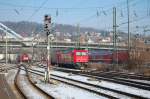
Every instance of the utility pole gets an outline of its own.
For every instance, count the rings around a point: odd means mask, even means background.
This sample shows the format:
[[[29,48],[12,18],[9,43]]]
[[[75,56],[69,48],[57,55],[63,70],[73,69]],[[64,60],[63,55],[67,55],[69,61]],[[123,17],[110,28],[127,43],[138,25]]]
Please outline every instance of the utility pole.
[[[34,46],[33,42],[34,38],[34,32],[32,30],[32,62],[33,64],[34,54]]]
[[[130,39],[131,41],[130,36],[131,38],[130,29],[130,13],[129,4],[129,0],[127,0],[127,9],[128,21],[128,49],[129,51],[131,46],[130,43]]]
[[[8,61],[8,32],[6,30],[6,53],[5,51],[6,57],[6,61],[5,62],[7,67]]]
[[[116,49],[117,51],[116,46],[117,38],[116,29],[117,25],[116,24],[116,7],[113,7],[113,50],[114,48],[113,53],[113,66],[114,64],[115,66],[114,61],[116,57],[115,58],[116,54]]]
[[[81,25],[77,24],[77,49],[80,48],[80,26]]]
[[[47,70],[45,72],[45,82],[49,82],[50,70],[50,64],[51,66],[50,59],[50,44],[51,46],[50,41],[51,43],[50,36],[50,30],[51,20],[51,16],[47,15],[45,15],[44,20],[44,27],[47,37]]]
[[[89,50],[88,43],[89,37],[87,32],[86,38],[87,46],[87,50]]]

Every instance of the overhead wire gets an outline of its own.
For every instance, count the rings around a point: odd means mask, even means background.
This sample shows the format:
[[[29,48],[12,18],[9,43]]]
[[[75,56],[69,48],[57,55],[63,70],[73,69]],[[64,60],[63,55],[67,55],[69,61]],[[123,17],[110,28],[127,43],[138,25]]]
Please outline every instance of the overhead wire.
[[[31,15],[32,16],[29,16],[27,20],[31,20],[29,19],[33,18],[34,15],[39,12],[41,8],[45,5],[48,0],[44,0],[39,7],[39,8],[36,9]],[[36,26],[33,26],[32,31],[32,35],[36,30]]]
[[[42,7],[43,9],[51,9],[58,10],[56,9],[60,10],[59,9],[63,10],[67,9],[68,11],[68,9],[72,10],[75,9],[79,10],[84,9],[96,9],[105,8],[101,6],[92,6],[94,7],[90,6],[92,7]],[[38,6],[22,5],[19,5],[10,3],[0,2],[0,5],[6,5],[16,7],[22,7],[23,8],[24,7],[29,8],[40,9],[41,7],[43,5],[45,5],[43,4],[47,2],[47,0],[45,0],[42,4],[42,5]],[[123,4],[124,4],[124,2],[119,4],[121,6]],[[132,1],[133,1],[134,0],[132,0]],[[109,6],[110,6],[110,5],[109,4]]]
[[[143,20],[150,17],[146,16],[144,16],[133,20],[130,20],[129,23],[132,23],[137,22]],[[127,24],[129,22],[125,21],[127,22],[123,22],[117,25],[117,27],[120,27]],[[106,27],[109,28],[113,28],[111,27]]]
[[[112,7],[108,9],[103,9],[106,7],[69,7],[63,8],[57,7],[53,8],[47,7],[43,7],[43,6],[47,1],[48,0],[44,0],[44,2],[39,6],[34,6],[24,5],[20,5],[8,3],[0,2],[0,4],[4,5],[15,6],[16,7],[17,6],[21,7],[36,8],[36,9],[31,15],[28,19],[29,20],[30,19],[38,12],[42,9],[52,9],[56,10],[56,16],[58,16],[60,11],[59,10],[59,9],[63,10],[67,9],[68,10],[74,10],[89,9],[94,9],[98,12],[96,12],[97,14],[94,13],[94,14],[80,20],[74,23],[80,23],[86,21],[88,21],[96,17],[100,16],[100,13],[103,13],[103,15],[106,15],[104,16],[109,15],[111,15],[107,13],[110,11],[112,12]],[[136,4],[140,1],[142,0],[137,0],[139,1],[133,0],[131,1],[130,2],[130,6],[134,6]],[[119,2],[117,5],[117,7],[124,6],[125,4],[124,0],[123,2]],[[134,15],[137,16],[137,14],[134,10]],[[122,15],[123,17],[123,13],[122,11]],[[123,8],[126,9],[126,8],[127,7]],[[136,1],[137,2],[133,2],[135,1]],[[99,11],[100,9],[100,12]]]
[[[0,4],[5,5],[14,6],[15,7],[19,6],[17,7],[23,7],[21,8],[25,7],[30,8],[35,8],[36,9],[32,15],[30,17],[34,16],[34,13],[35,15],[38,11],[39,10],[42,8],[43,9],[53,9],[57,11],[58,13],[58,10],[61,10],[59,9],[63,10],[67,9],[68,10],[78,10],[85,9],[83,10],[88,9],[86,10],[91,9],[97,9],[95,10],[100,9],[102,9],[103,15],[104,13],[106,15],[107,14],[105,9],[104,11],[103,8],[105,7],[99,7],[101,6],[95,7],[68,7],[64,8],[66,7],[62,8],[57,7],[53,8],[47,7],[43,7],[41,6],[45,4],[43,3],[46,3],[47,0],[45,0],[42,4],[42,5],[38,6],[34,6],[24,5],[20,5],[8,3],[0,2]],[[125,3],[123,2],[117,4],[121,5],[120,6]],[[133,1],[134,0],[132,0],[132,1]]]
[[[98,7],[95,6],[93,7],[52,7],[54,8],[50,7],[42,7],[44,9],[54,9],[54,10],[58,9],[59,11],[59,9],[64,10],[66,9],[69,10],[67,9],[72,10],[76,10],[89,9],[94,9],[103,8],[100,6],[96,6]],[[8,3],[0,2],[0,5],[5,5],[14,7],[18,7],[31,8],[36,9],[40,8],[40,6],[34,6],[24,5],[20,5]]]
[[[98,17],[97,16],[97,14],[93,14],[93,15],[87,17],[80,20],[74,23],[80,23],[85,21],[89,21],[91,17],[92,18]],[[112,12],[112,7],[109,8],[104,10],[103,8],[105,7],[100,7],[101,11],[99,13],[103,13],[103,15],[107,16],[107,14],[109,11]],[[117,7],[119,7],[123,5],[127,5],[123,3],[125,2],[121,2],[120,4],[119,2]],[[132,0],[132,5],[132,6],[138,3],[140,0],[134,3],[133,2],[134,1],[136,0]],[[131,2],[130,1],[130,3],[131,3]],[[130,5],[131,7],[131,4]],[[96,11],[96,13],[97,13],[97,12]],[[107,13],[106,14],[106,12],[107,12]],[[100,15],[101,14],[99,14],[99,15]]]
[[[147,18],[148,18],[150,17],[146,15],[146,16],[139,17],[135,19],[129,21],[130,24],[133,23],[144,20]],[[124,21],[126,22],[123,22],[117,25],[117,28],[120,28],[128,23],[128,21]],[[105,27],[105,28],[109,28],[109,29],[113,27],[110,26],[109,27]]]
[[[31,15],[28,19],[28,20],[34,16],[38,11],[40,11],[41,8],[45,5],[48,0],[44,0],[40,6],[38,6],[40,7],[36,9]]]

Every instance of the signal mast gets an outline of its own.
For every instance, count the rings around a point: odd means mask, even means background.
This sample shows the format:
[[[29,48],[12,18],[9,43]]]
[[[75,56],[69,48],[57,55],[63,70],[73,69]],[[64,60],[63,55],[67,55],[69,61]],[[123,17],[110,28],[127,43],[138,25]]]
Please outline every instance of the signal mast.
[[[47,40],[47,70],[45,72],[45,82],[49,82],[50,70],[51,61],[50,58],[51,60],[50,55],[50,40],[51,42],[50,38],[51,30],[50,32],[51,28],[51,16],[47,15],[45,15],[44,18],[44,31],[46,32]]]

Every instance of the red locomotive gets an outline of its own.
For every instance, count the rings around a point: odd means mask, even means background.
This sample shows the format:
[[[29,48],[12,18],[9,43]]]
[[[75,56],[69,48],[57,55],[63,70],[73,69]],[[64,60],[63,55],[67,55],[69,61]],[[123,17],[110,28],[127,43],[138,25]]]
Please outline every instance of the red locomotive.
[[[18,62],[29,62],[30,60],[30,58],[28,54],[26,53],[24,53],[18,56]]]
[[[61,50],[53,51],[52,54],[51,62],[54,66],[54,64],[58,64],[60,66],[71,68],[76,68],[77,67],[78,68],[79,67],[79,63],[87,63],[89,58],[88,57],[88,51],[83,49],[84,50]]]
[[[89,58],[88,57],[88,50],[73,50],[73,54],[74,56],[73,57],[74,63],[87,63]]]
[[[86,50],[72,50],[67,49],[63,50],[56,50],[52,52],[51,62],[54,66],[54,64],[59,64],[57,65],[69,68],[78,68],[80,63],[83,64],[89,62],[98,62],[107,64],[118,63],[127,63],[127,62],[129,58],[128,52],[126,51],[118,50],[120,51],[115,52],[108,50],[88,50],[90,51]]]

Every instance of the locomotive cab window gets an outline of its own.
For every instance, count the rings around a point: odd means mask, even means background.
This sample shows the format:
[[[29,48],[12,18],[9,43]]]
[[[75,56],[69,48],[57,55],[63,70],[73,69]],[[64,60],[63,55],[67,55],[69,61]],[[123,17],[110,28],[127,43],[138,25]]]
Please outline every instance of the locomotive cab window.
[[[82,52],[82,56],[88,55],[86,53],[86,52]]]
[[[76,52],[77,57],[78,56],[81,56],[81,52]]]
[[[84,56],[88,54],[85,52],[76,52],[76,55],[79,56]]]

